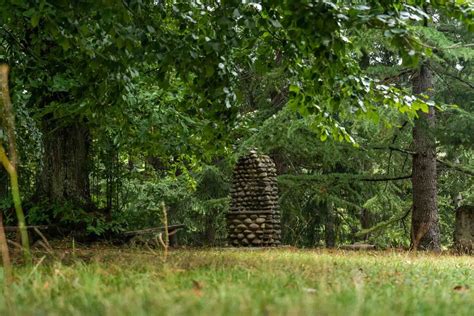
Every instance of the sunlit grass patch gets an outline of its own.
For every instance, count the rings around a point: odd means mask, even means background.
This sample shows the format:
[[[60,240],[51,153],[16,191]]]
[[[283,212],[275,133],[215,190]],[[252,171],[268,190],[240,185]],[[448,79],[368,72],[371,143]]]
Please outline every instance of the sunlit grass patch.
[[[449,315],[471,315],[474,308],[474,257],[441,256],[398,252],[336,252],[287,249],[275,250],[179,250],[171,252],[165,264],[159,253],[104,248],[78,251],[74,260],[65,260],[61,263],[46,259],[36,268],[22,268],[16,271],[16,281],[10,290],[8,302],[2,297],[0,303],[0,315],[143,315],[305,315],[312,314],[335,315],[398,315],[402,314]]]

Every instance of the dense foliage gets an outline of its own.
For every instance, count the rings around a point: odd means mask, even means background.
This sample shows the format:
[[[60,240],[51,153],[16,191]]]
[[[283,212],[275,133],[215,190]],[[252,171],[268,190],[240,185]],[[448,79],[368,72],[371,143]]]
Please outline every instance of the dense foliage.
[[[225,240],[225,221],[233,162],[252,147],[270,155],[278,166],[284,242],[302,246],[331,245],[366,240],[381,246],[409,246],[411,194],[412,127],[419,114],[434,106],[441,112],[435,132],[439,162],[438,182],[440,225],[443,245],[451,245],[455,209],[462,204],[473,204],[473,49],[474,6],[468,1],[253,1],[44,1],[0,1],[0,60],[12,67],[11,91],[16,115],[22,193],[29,224],[58,224],[75,234],[106,238],[123,231],[162,225],[160,203],[166,202],[171,223],[185,223],[187,228],[180,241],[190,244],[223,244]],[[435,75],[432,101],[411,93],[411,81],[419,65],[428,61]],[[0,173],[0,205],[10,224],[15,222],[6,173]],[[381,228],[362,235],[359,231],[387,221]],[[0,142],[6,142],[4,128],[0,130]]]

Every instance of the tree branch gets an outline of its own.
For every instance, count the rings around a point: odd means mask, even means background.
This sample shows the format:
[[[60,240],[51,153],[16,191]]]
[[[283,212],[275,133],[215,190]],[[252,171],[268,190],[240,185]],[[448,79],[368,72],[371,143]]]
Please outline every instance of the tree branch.
[[[408,74],[413,74],[414,70],[409,68],[404,68],[406,69],[402,69],[399,73],[386,77],[381,80],[382,83],[387,84],[387,83],[391,83],[398,80],[401,77]]]
[[[327,173],[329,174],[311,175],[290,175],[292,174],[281,175],[278,177],[280,180],[299,181],[316,181],[326,179],[331,177],[336,178],[346,178],[354,181],[377,182],[390,181],[394,181],[408,179],[412,177],[412,175],[406,175],[390,177],[383,176],[367,176],[358,174],[336,173]]]
[[[453,169],[462,173],[472,176],[474,176],[474,170],[469,168],[467,168],[459,164],[451,163],[453,162],[445,161],[440,159],[436,159],[437,162],[446,166],[449,168]],[[372,149],[383,150],[387,150],[396,151],[409,155],[414,155],[417,153],[415,152],[391,146],[387,146],[389,147],[371,147]]]
[[[434,67],[433,66],[429,66],[431,70],[437,74],[440,78],[443,78],[442,74],[457,80],[462,83],[468,86],[469,88],[474,89],[474,84],[464,79],[457,76],[446,71],[440,71]],[[446,82],[444,79],[442,80]]]
[[[474,170],[467,168],[459,164],[457,164],[439,159],[436,159],[437,162],[446,166],[449,168],[453,169],[462,173],[472,176],[474,176]]]
[[[440,48],[441,50],[446,49],[451,49],[462,48],[473,47],[474,45],[474,43],[469,43],[465,44],[461,43],[459,43],[449,46],[447,46]]]
[[[379,223],[374,226],[370,228],[364,229],[360,231],[355,234],[355,237],[361,237],[373,232],[379,230],[388,226],[398,221],[403,220],[410,214],[411,208],[409,208],[405,213],[398,217],[395,217],[383,222]]]
[[[454,79],[455,79],[468,86],[472,89],[474,89],[474,84],[470,83],[470,82],[459,77],[454,75],[447,72],[444,73],[444,74]]]
[[[22,43],[16,38],[14,34],[5,28],[5,26],[0,26],[0,30],[1,30],[12,39],[19,48],[22,49],[22,52],[30,56],[39,61],[41,60],[34,52]]]
[[[409,155],[414,155],[418,153],[411,151],[402,148],[398,148],[393,146],[384,147],[382,146],[373,146],[375,147],[371,147],[371,149],[382,150],[388,150],[400,152]]]
[[[376,178],[378,177],[372,178],[365,178],[359,179],[360,181],[375,182],[394,181],[400,180],[409,179],[412,177],[412,173],[408,175],[401,176],[395,177],[384,177]]]

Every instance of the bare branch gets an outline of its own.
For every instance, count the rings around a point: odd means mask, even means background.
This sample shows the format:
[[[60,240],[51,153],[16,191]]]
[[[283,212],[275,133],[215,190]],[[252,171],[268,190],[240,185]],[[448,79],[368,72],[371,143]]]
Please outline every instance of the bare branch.
[[[379,146],[373,146],[375,147],[371,147],[371,149],[382,150],[388,150],[400,152],[409,155],[414,155],[418,153],[411,151],[402,148],[398,148],[393,146],[385,146],[387,147]]]

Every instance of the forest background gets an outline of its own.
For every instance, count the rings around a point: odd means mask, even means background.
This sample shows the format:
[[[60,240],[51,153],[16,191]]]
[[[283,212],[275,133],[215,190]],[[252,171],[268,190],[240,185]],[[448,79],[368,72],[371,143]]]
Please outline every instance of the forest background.
[[[0,60],[10,66],[10,91],[14,112],[14,134],[6,112],[2,113],[1,143],[7,148],[16,145],[21,195],[28,225],[59,225],[56,237],[71,235],[79,241],[106,239],[121,232],[162,225],[161,201],[167,205],[169,223],[184,223],[187,229],[178,237],[185,245],[224,245],[226,241],[225,222],[233,166],[237,158],[253,148],[272,157],[277,164],[284,243],[304,247],[333,246],[362,241],[385,247],[413,247],[436,250],[452,245],[455,211],[459,206],[474,204],[473,46],[474,8],[470,1],[376,1],[195,1],[0,1]],[[0,172],[0,205],[7,225],[17,225],[9,176]]]

